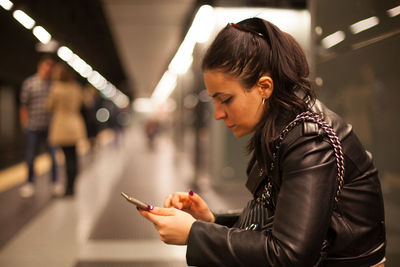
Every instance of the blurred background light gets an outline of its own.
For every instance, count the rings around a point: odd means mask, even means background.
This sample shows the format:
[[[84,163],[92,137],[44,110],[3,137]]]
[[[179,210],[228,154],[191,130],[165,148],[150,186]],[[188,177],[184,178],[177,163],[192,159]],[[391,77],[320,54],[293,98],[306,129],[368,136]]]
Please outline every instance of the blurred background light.
[[[42,43],[44,44],[48,43],[51,39],[51,36],[43,27],[39,26],[35,26],[33,29],[33,33],[36,38]]]
[[[389,17],[394,17],[400,14],[400,5],[391,9],[387,10],[387,13]]]
[[[73,53],[69,48],[65,46],[62,46],[58,49],[57,54],[57,55],[63,60],[67,62],[68,61],[72,58],[73,54]]]
[[[193,61],[193,57],[192,55],[195,43],[188,41],[188,39],[185,39],[180,46],[176,54],[169,65],[168,70],[176,74],[183,74],[187,72]]]
[[[50,41],[46,43],[38,42],[35,46],[36,51],[40,52],[49,53],[54,53],[58,50],[59,46],[59,44],[56,40],[52,39]]]
[[[101,108],[97,110],[96,114],[96,118],[98,121],[103,123],[108,121],[110,117],[110,113],[108,109],[105,108]]]
[[[342,31],[338,31],[332,34],[327,36],[323,39],[321,41],[322,46],[327,49],[336,45],[341,42],[345,39],[345,33]]]
[[[11,1],[7,0],[0,0],[0,6],[1,6],[6,10],[11,10],[12,6],[13,8],[13,3]]]
[[[379,24],[379,18],[375,16],[368,18],[360,21],[349,26],[350,30],[353,34],[356,34],[366,30],[375,26]]]
[[[136,98],[133,102],[133,108],[135,112],[148,113],[154,112],[153,111],[154,107],[153,106],[153,102],[151,98]]]
[[[92,72],[92,67],[89,65],[82,59],[77,55],[76,54],[72,54],[67,62],[70,66],[84,78],[89,77]]]
[[[199,9],[192,24],[178,50],[174,57],[169,64],[168,69],[164,74],[154,90],[151,98],[154,99],[155,103],[161,104],[167,100],[169,96],[175,88],[177,83],[177,75],[185,74],[191,66],[193,61],[193,51],[196,43],[204,43],[209,39],[215,25],[214,12],[214,8],[208,5],[202,5]]]
[[[35,20],[34,20],[24,12],[20,10],[15,10],[13,13],[13,17],[21,24],[26,28],[28,29],[32,29],[35,24]]]
[[[315,29],[314,28],[316,34],[320,36],[321,34],[322,36],[323,31],[322,27],[318,26],[316,26]]]
[[[188,94],[190,95],[185,96],[183,100],[183,104],[185,108],[190,109],[191,109],[195,108],[199,101],[199,99],[195,96],[197,95],[192,94]]]
[[[127,107],[128,107],[130,102],[128,97],[119,91],[116,91],[116,92],[112,98],[111,98],[112,100],[118,108],[123,109]]]
[[[211,101],[211,97],[209,95],[207,90],[205,89],[201,91],[198,95],[198,99],[202,102],[207,102]]]
[[[199,8],[199,9],[189,30],[187,34],[187,36],[191,41],[199,43],[205,43],[209,38],[211,34],[215,24],[214,9],[209,5],[204,5]]]
[[[106,87],[102,90],[102,92],[106,97],[111,98],[115,96],[116,94],[116,90],[115,86],[110,83],[107,83]]]
[[[162,103],[168,98],[171,93],[175,88],[177,84],[177,76],[176,74],[171,72],[172,71],[166,71],[157,85],[151,97],[157,102],[155,103]]]

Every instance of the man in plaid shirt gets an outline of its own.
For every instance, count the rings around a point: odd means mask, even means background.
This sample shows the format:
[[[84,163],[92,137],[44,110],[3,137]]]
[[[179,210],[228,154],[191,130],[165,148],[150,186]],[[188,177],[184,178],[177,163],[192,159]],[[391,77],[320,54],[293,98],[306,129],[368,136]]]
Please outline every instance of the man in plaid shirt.
[[[33,196],[35,192],[34,181],[34,161],[39,151],[41,145],[45,144],[49,152],[52,162],[51,175],[51,179],[53,183],[53,193],[59,195],[63,192],[61,186],[57,181],[57,166],[55,156],[55,149],[48,144],[47,139],[48,129],[51,117],[51,115],[46,109],[46,103],[51,84],[51,77],[52,71],[55,61],[50,56],[44,56],[39,62],[37,66],[37,73],[27,78],[23,83],[20,98],[21,106],[20,113],[20,117],[22,125],[25,129],[26,133],[26,161],[28,168],[28,181],[20,190],[20,195],[25,198]]]

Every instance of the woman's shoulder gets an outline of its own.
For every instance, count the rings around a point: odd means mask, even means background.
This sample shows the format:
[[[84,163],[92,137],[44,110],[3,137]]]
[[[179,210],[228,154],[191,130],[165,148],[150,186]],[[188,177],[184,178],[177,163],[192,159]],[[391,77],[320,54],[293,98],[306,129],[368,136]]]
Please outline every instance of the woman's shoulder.
[[[314,140],[319,141],[323,136],[332,135],[336,135],[341,140],[350,134],[352,130],[352,126],[348,124],[337,114],[324,105],[321,101],[315,100],[310,107],[310,112],[306,112],[301,114],[294,120],[286,125],[279,136],[276,141],[283,149],[287,148],[288,149],[306,143],[308,143]]]
[[[322,121],[332,128],[332,129],[339,138],[340,139],[342,139],[349,134],[352,130],[352,126],[345,121],[342,117],[335,112],[330,109],[323,103],[319,100],[316,100],[311,107],[311,112],[315,113],[320,115]],[[321,128],[319,131],[321,132]]]

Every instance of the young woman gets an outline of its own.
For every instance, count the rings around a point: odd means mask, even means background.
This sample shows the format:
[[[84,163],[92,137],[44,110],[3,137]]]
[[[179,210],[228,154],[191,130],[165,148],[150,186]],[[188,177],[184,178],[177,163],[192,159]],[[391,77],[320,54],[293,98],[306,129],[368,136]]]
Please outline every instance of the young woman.
[[[192,192],[186,193],[178,192],[166,197],[165,208],[153,208],[149,211],[139,210],[142,215],[154,223],[163,241],[169,244],[187,244],[187,264],[198,266],[383,266],[385,259],[385,231],[383,202],[379,179],[370,154],[363,147],[353,132],[352,127],[316,99],[308,78],[309,71],[305,56],[297,42],[292,37],[269,22],[258,18],[250,18],[235,24],[229,24],[220,32],[209,48],[203,61],[204,80],[208,91],[215,104],[215,119],[222,120],[237,138],[252,133],[248,148],[252,156],[248,166],[248,179],[246,186],[254,196],[240,214],[213,214],[200,196]]]
[[[67,181],[66,185],[65,196],[74,196],[75,182],[78,173],[79,165],[76,147],[78,142],[86,138],[86,129],[83,117],[80,112],[83,104],[83,92],[80,84],[75,79],[73,71],[63,63],[58,63],[55,67],[54,74],[54,80],[47,102],[47,107],[52,113],[52,118],[49,130],[49,142],[54,145],[61,147],[64,153],[65,157],[66,175]]]

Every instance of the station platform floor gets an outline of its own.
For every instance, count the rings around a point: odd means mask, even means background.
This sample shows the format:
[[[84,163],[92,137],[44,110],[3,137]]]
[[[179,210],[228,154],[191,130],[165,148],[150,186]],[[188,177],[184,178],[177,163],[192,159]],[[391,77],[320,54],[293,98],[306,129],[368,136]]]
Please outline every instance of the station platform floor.
[[[126,267],[130,266],[151,267],[176,267],[187,266],[185,259],[186,247],[167,245],[160,241],[153,225],[140,216],[134,206],[123,199],[120,194],[123,191],[151,204],[161,206],[166,195],[175,191],[188,191],[192,189],[204,197],[212,209],[241,208],[250,197],[244,186],[244,182],[227,184],[222,186],[214,187],[205,178],[194,188],[193,177],[194,173],[191,149],[185,149],[185,152],[177,151],[170,136],[166,134],[159,136],[153,149],[149,149],[145,135],[140,127],[131,127],[122,134],[117,143],[112,141],[100,146],[95,152],[87,153],[80,157],[81,172],[77,180],[75,197],[65,198],[52,198],[50,191],[49,174],[45,171],[40,172],[36,184],[37,192],[33,198],[23,199],[19,197],[18,190],[21,186],[21,181],[0,192],[0,267],[11,267]],[[385,197],[386,221],[388,236],[387,259],[386,267],[400,265],[400,185],[397,178],[381,180]],[[21,169],[15,168],[8,176],[16,174]],[[3,178],[0,171],[0,185]],[[63,166],[58,169],[63,174]]]

